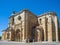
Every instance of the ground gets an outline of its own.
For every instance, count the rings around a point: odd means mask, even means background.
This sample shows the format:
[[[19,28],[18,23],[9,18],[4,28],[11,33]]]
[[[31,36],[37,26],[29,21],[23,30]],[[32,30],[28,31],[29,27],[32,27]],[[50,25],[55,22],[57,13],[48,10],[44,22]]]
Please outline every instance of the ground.
[[[33,42],[31,43],[19,42],[7,41],[0,41],[0,45],[60,45],[60,42]]]

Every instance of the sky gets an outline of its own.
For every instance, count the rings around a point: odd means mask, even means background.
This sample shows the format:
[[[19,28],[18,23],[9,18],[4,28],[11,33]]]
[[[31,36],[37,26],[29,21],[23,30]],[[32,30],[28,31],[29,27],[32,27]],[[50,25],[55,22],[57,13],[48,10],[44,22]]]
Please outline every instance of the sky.
[[[44,14],[42,13],[49,12],[56,12],[59,20],[60,20],[60,0],[0,0],[0,35],[2,35],[2,30],[6,29],[8,26],[8,20],[9,16],[11,16],[13,9],[16,13],[26,8],[27,9],[31,11],[33,13],[37,15]]]

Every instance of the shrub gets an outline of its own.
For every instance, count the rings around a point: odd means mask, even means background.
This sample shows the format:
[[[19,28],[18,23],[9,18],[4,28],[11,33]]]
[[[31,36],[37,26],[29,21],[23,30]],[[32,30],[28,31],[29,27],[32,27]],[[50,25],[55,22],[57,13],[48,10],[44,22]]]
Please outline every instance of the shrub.
[[[0,41],[2,37],[0,35]]]

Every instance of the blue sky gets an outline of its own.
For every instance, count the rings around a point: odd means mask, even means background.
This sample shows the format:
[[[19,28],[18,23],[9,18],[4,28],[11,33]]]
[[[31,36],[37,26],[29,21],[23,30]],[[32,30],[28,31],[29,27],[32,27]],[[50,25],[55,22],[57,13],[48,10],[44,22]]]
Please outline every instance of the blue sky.
[[[60,19],[60,0],[0,0],[0,35],[3,33],[1,31],[7,28],[8,26],[8,21],[9,15],[10,17],[12,12],[14,9],[17,13],[18,12],[21,10],[25,8],[29,9],[30,11],[37,15],[39,15],[45,12],[52,11],[53,13],[53,11],[57,13],[58,18]]]

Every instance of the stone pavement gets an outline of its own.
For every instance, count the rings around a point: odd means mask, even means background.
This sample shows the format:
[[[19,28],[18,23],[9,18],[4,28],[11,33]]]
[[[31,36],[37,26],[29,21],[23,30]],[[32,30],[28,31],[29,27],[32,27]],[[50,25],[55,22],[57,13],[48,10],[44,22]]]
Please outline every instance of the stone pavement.
[[[0,45],[60,45],[60,42],[33,42],[31,43],[19,42],[7,41],[0,41]]]

